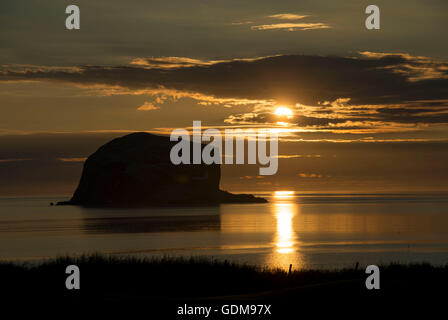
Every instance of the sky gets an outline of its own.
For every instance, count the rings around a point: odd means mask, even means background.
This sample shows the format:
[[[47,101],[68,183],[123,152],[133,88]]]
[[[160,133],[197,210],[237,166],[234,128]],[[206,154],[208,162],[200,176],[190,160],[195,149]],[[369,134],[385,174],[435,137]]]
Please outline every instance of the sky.
[[[294,189],[303,192],[360,192],[447,191],[448,159],[448,52],[446,11],[448,3],[442,0],[420,1],[336,1],[326,0],[300,1],[234,0],[172,1],[76,1],[81,13],[81,30],[66,30],[65,25],[65,7],[76,2],[49,0],[5,1],[0,2],[0,189],[0,195],[72,194],[79,179],[83,161],[103,143],[130,132],[140,131],[167,134],[174,128],[191,127],[193,120],[201,120],[204,127],[275,128],[281,132],[279,173],[270,177],[259,177],[257,166],[223,166],[221,188],[234,191]],[[365,9],[370,3],[380,7],[381,30],[365,29]],[[292,114],[279,116],[275,112],[279,107],[288,108]]]

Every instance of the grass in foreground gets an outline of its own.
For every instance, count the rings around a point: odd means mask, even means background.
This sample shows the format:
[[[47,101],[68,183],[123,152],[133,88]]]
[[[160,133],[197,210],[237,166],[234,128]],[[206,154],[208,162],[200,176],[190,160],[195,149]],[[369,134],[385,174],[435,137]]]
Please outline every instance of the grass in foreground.
[[[370,294],[365,287],[365,266],[358,269],[324,270],[302,270],[294,271],[290,274],[282,270],[257,268],[253,266],[196,258],[171,258],[155,259],[110,257],[98,255],[76,257],[63,257],[43,262],[38,265],[10,263],[6,262],[0,263],[0,274],[3,292],[7,292],[10,297],[39,297],[43,299],[63,299],[67,298],[105,300],[139,299],[154,300],[253,299],[294,299],[301,296],[329,294],[344,294],[355,296]],[[448,266],[435,267],[428,264],[400,265],[396,263],[381,267],[381,293],[393,295],[398,293],[405,294],[442,291],[448,283]],[[78,265],[81,273],[81,290],[68,291],[65,287],[65,268],[71,264]]]

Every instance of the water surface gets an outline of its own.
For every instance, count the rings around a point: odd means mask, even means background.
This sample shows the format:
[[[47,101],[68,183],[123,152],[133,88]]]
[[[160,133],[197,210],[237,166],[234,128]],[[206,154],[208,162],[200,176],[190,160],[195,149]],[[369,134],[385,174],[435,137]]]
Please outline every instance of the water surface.
[[[0,260],[37,260],[66,254],[101,253],[116,255],[169,256],[204,256],[258,265],[286,268],[291,264],[296,268],[330,268],[351,266],[358,262],[362,264],[377,264],[393,262],[429,262],[435,264],[448,264],[448,197],[444,195],[336,195],[325,194],[297,195],[286,192],[264,195],[270,202],[266,204],[230,204],[214,207],[131,209],[90,209],[71,206],[48,206],[51,201],[64,200],[56,198],[0,198]]]

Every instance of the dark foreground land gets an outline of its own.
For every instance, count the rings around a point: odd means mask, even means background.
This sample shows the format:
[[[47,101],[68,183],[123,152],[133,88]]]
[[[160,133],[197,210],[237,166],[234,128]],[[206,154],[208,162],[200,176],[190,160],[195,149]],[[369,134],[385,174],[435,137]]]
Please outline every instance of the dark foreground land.
[[[367,290],[365,284],[366,277],[365,267],[337,270],[294,270],[290,273],[281,270],[263,269],[251,266],[195,258],[187,259],[170,258],[155,260],[135,258],[112,258],[98,255],[75,258],[64,257],[35,264],[0,263],[0,271],[2,303],[19,303],[25,306],[29,303],[44,303],[53,305],[70,304],[75,306],[92,305],[123,306],[129,304],[135,304],[146,307],[152,315],[164,314],[151,319],[203,319],[205,316],[179,317],[177,313],[179,307],[190,306],[214,306],[218,308],[225,304],[245,305],[250,304],[271,304],[270,315],[263,318],[270,319],[287,319],[289,315],[300,314],[310,307],[315,314],[326,313],[342,314],[364,307],[370,313],[379,308],[387,306],[388,313],[395,310],[398,314],[410,313],[416,307],[433,309],[446,304],[438,299],[445,299],[448,282],[448,266],[435,267],[428,264],[403,265],[395,264],[380,267],[380,290]],[[77,265],[80,270],[80,290],[67,290],[65,284],[67,276],[65,270],[68,265]],[[245,319],[256,318],[254,314],[237,317],[229,315],[219,317],[210,315],[211,319]]]

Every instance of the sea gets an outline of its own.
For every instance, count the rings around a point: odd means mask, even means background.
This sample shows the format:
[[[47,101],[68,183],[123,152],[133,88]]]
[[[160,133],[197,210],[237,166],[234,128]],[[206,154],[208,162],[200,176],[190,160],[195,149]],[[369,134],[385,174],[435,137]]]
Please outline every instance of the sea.
[[[181,207],[138,209],[98,209],[73,206],[51,206],[51,204],[68,198],[54,197],[0,198],[0,261],[9,261],[37,263],[47,259],[68,255],[73,256],[98,253],[110,256],[133,256],[154,258],[171,257],[190,257],[212,259],[271,268],[318,269],[335,269],[372,264],[381,265],[393,263],[417,263],[426,262],[435,265],[444,265],[448,263],[448,194],[303,194],[292,191],[277,191],[256,194],[265,198],[270,202],[261,204],[225,204],[213,207]]]

